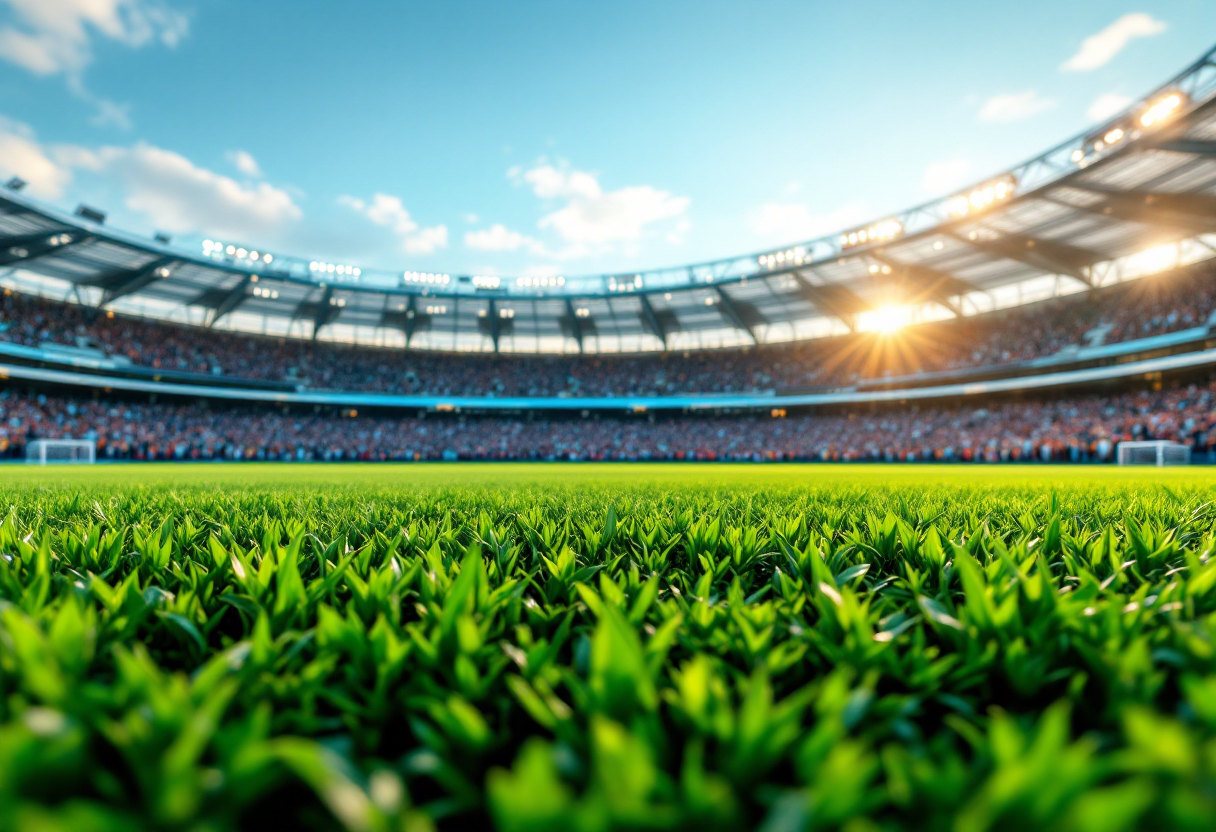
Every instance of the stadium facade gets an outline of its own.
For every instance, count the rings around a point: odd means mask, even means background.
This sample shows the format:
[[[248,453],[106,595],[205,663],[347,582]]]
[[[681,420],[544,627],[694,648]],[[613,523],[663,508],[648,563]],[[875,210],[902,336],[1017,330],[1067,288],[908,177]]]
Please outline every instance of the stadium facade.
[[[195,252],[111,229],[102,212],[84,205],[69,215],[27,199],[17,178],[0,195],[0,284],[16,299],[0,337],[0,365],[7,396],[164,403],[207,410],[231,405],[320,418],[367,414],[494,414],[500,421],[545,416],[684,419],[854,413],[915,407],[974,408],[1016,397],[1098,396],[1209,382],[1216,359],[1216,338],[1201,302],[1216,250],[1216,49],[1108,122],[953,195],[822,238],[737,258],[630,274],[532,278],[380,271],[268,253],[241,241],[209,240]],[[240,343],[253,354],[273,343],[374,368],[372,383],[317,382],[305,373],[241,373],[218,363],[203,372],[189,360],[144,361],[112,332],[104,345],[93,336],[99,323],[137,320],[188,352],[212,354]],[[531,391],[461,382],[484,366],[527,376],[536,367],[593,368],[606,374],[671,370],[690,355],[703,365],[747,363],[748,380],[726,385],[620,383],[606,393],[555,384]],[[1037,349],[937,362],[874,357],[906,337],[905,353],[948,332],[957,340],[991,329],[1016,343],[1019,323],[1045,302],[1066,318],[1099,303],[1111,313],[1084,330],[1054,335]],[[1129,327],[1108,339],[1112,326],[1142,305],[1133,287],[1174,277],[1200,282],[1175,285],[1173,306]],[[850,372],[781,383],[769,365],[830,364],[860,349],[868,358]],[[451,381],[436,385],[396,383],[415,359]],[[49,323],[30,328],[31,315]]]

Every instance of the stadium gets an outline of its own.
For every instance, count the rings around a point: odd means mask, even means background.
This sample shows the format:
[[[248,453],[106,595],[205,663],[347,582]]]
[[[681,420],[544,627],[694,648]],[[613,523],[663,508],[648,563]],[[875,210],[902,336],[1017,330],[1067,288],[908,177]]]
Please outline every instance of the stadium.
[[[207,199],[203,186],[294,207],[300,193],[273,188],[250,155],[231,157],[248,179],[238,184],[176,158],[151,185],[182,197],[108,204],[63,172],[126,170],[149,146],[36,145],[32,129],[0,122],[0,670],[0,830],[581,830],[952,830],[1044,829],[1077,832],[1216,828],[1216,100],[1216,46],[1139,96],[1121,95],[1082,131],[1020,163],[954,182],[944,194],[901,211],[856,215],[824,234],[721,259],[584,274],[545,242],[498,227],[496,253],[542,253],[564,269],[427,270],[434,244],[401,204],[341,196],[336,203],[400,234],[399,267],[313,254],[348,244],[312,230],[315,250],[271,244],[257,214],[212,214],[212,231],[149,234],[113,220]],[[0,1],[0,71],[63,79],[70,99],[98,107],[98,130],[128,117],[82,81],[104,38],[127,51],[199,38],[206,75],[262,73],[201,23],[172,5],[123,0],[62,4],[76,28]],[[1131,12],[1086,38],[1062,71],[1104,66],[1128,44],[1180,26]],[[361,11],[314,8],[299,15],[327,36],[387,61]],[[497,40],[435,10],[431,20],[379,12],[488,51]],[[537,227],[601,192],[597,180],[577,171],[560,185],[576,195]],[[360,155],[354,128],[326,136],[335,167]],[[289,156],[293,126],[243,113],[242,132],[267,126]],[[208,120],[238,100],[235,86],[199,107]],[[732,39],[747,15],[705,8]],[[345,51],[315,78],[344,78]],[[664,191],[654,215],[683,217]],[[532,26],[556,11],[512,11]],[[1018,107],[1055,108],[1032,90]],[[851,98],[836,119],[863,115]],[[641,102],[648,78],[625,86]],[[448,91],[482,84],[460,74]],[[631,29],[649,24],[621,6]]]
[[[69,216],[22,197],[20,177],[0,197],[4,296],[5,454],[24,456],[28,439],[89,439],[101,459],[349,460],[462,459],[612,459],[1110,461],[1120,440],[1167,440],[1193,447],[1197,461],[1216,461],[1208,379],[1216,355],[1212,258],[1216,232],[1212,141],[1216,73],[1210,52],[1117,117],[959,193],[819,239],[731,259],[629,274],[528,278],[383,271],[289,257],[209,238],[194,252],[109,229],[103,212],[85,205]]]

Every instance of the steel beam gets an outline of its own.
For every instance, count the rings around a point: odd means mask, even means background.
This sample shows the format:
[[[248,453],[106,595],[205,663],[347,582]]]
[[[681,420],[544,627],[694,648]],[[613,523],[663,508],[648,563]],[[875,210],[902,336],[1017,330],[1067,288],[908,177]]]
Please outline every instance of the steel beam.
[[[1076,183],[1069,186],[1104,196],[1103,202],[1084,206],[1076,206],[1066,202],[1057,202],[1072,209],[1111,217],[1122,220],[1183,230],[1188,234],[1216,233],[1216,198],[1208,194],[1162,193],[1108,189],[1096,185]]]
[[[1009,234],[993,239],[972,239],[955,231],[948,231],[951,235],[965,244],[998,257],[1017,261],[1049,273],[1066,275],[1093,287],[1089,269],[1094,264],[1110,258],[1106,255],[1054,241],[1013,234]]]
[[[312,341],[316,341],[320,329],[332,322],[339,314],[339,308],[332,303],[333,297],[333,285],[325,285],[321,300],[313,315],[313,321]]]
[[[40,258],[60,251],[67,247],[90,241],[93,237],[71,230],[50,233],[44,232],[32,235],[25,235],[0,238],[0,266],[7,266]]]
[[[571,332],[577,343],[580,354],[584,353],[584,333],[581,319],[577,315],[571,298],[567,298],[565,302],[566,310],[570,324]]]
[[[906,296],[905,301],[918,302],[929,300],[946,308],[957,317],[961,317],[962,311],[955,298],[977,290],[975,286],[946,272],[924,266],[904,263],[892,259],[881,252],[875,252],[868,255],[880,264],[890,269],[896,285]]]
[[[754,344],[759,344],[759,340],[753,327],[746,321],[733,300],[719,285],[715,289],[718,299],[719,310],[725,320],[737,329],[746,332]]]
[[[795,272],[800,294],[817,309],[826,314],[835,317],[846,325],[850,331],[856,331],[856,317],[860,312],[871,310],[871,305],[862,298],[843,286],[833,285],[818,285],[811,282],[809,274],[818,274],[809,268]]]
[[[407,350],[410,346],[417,327],[417,321],[416,296],[411,295],[407,303],[407,308],[405,311],[405,325],[404,332]]]
[[[1166,150],[1180,153],[1205,156],[1216,155],[1216,142],[1203,140],[1181,139],[1172,139],[1150,145],[1155,149]]]
[[[646,329],[663,343],[663,348],[667,349],[669,334],[667,329],[659,319],[648,298],[645,294],[640,294],[639,298],[641,303],[641,316],[642,322]]]
[[[495,353],[499,353],[499,343],[501,331],[499,315],[499,311],[495,300],[492,297],[489,301],[488,312],[488,327]]]
[[[98,304],[98,308],[104,307],[118,299],[136,293],[155,281],[169,276],[176,262],[171,258],[161,258],[139,268],[114,272],[103,275],[90,282],[103,289],[102,297]]]
[[[209,329],[221,318],[237,309],[246,300],[248,288],[252,281],[252,275],[247,275],[223,298],[215,308],[205,326]]]

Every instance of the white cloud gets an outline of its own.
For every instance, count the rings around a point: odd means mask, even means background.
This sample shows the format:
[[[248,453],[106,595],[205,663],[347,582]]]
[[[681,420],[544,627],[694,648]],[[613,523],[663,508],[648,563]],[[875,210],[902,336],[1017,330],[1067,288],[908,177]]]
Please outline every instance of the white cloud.
[[[29,193],[37,197],[48,199],[58,199],[73,176],[67,167],[51,157],[37,141],[33,132],[28,126],[0,117],[0,178],[6,181],[14,176],[26,181]]]
[[[89,122],[95,126],[112,126],[122,130],[129,130],[132,126],[130,118],[130,104],[120,104],[103,98],[94,100],[98,110]]]
[[[237,149],[228,152],[225,156],[226,160],[231,164],[240,172],[248,176],[256,178],[262,178],[263,174],[255,158],[248,151]]]
[[[1062,64],[1061,70],[1072,72],[1085,72],[1094,70],[1107,64],[1134,39],[1156,35],[1164,31],[1168,27],[1165,23],[1145,13],[1130,13],[1124,15],[1101,31],[1086,38],[1077,53]]]
[[[593,175],[585,172],[560,170],[550,165],[542,165],[526,171],[523,175],[523,180],[530,185],[535,195],[543,199],[568,198],[588,198],[593,199],[601,196],[600,186]]]
[[[751,212],[750,225],[753,231],[762,238],[784,242],[804,241],[829,233],[839,231],[863,220],[863,207],[856,203],[844,206],[826,214],[813,214],[805,203],[766,203]]]
[[[685,241],[687,233],[692,227],[692,222],[685,217],[680,219],[666,236],[667,242],[673,245],[682,245]]]
[[[370,201],[348,195],[339,196],[338,203],[363,215],[376,225],[387,227],[401,240],[402,249],[409,254],[429,254],[448,245],[448,228],[444,225],[422,228],[411,216],[399,197],[382,193],[375,193]]]
[[[1115,93],[1103,93],[1096,98],[1086,111],[1087,118],[1095,122],[1103,122],[1121,112],[1134,102],[1131,97]]]
[[[997,95],[990,98],[983,105],[978,115],[979,121],[992,122],[1010,122],[1024,119],[1054,107],[1056,103],[1053,99],[1042,97],[1034,90],[1027,90],[1022,92]]]
[[[0,0],[11,7],[16,23],[0,27],[0,57],[38,75],[68,74],[77,76],[92,60],[91,40],[96,35],[136,49],[156,40],[169,47],[175,46],[187,33],[188,17],[158,0]]]
[[[689,198],[672,194],[647,185],[631,186],[604,193],[594,174],[580,171],[558,168],[548,164],[541,164],[526,171],[514,168],[507,174],[519,183],[527,184],[538,198],[549,200],[565,200],[566,204],[542,217],[537,227],[554,230],[570,246],[563,256],[576,256],[588,252],[590,247],[604,248],[618,242],[636,241],[642,238],[646,226],[662,221],[682,217],[690,204]]]
[[[436,226],[424,228],[403,240],[403,249],[410,254],[430,254],[439,249],[448,248],[448,230],[445,225],[441,224]]]
[[[289,194],[266,183],[246,186],[222,175],[198,166],[179,154],[143,143],[127,147],[109,146],[94,149],[75,145],[42,146],[28,126],[0,117],[0,178],[19,177],[28,183],[28,192],[42,199],[59,199],[78,171],[87,171],[120,188],[126,208],[142,215],[158,228],[171,233],[196,233],[230,237],[249,241],[279,234],[285,226],[302,218],[302,212]]]
[[[126,190],[125,204],[130,210],[143,214],[162,230],[174,233],[204,233],[246,240],[264,238],[281,231],[284,226],[302,218],[302,212],[288,193],[267,183],[248,185],[196,165],[180,154],[142,143],[129,147],[104,147],[93,153],[77,150],[74,161],[78,165],[115,178]]]
[[[931,162],[924,171],[922,178],[921,187],[924,192],[934,195],[941,195],[953,189],[962,183],[971,170],[970,160],[959,158]]]
[[[544,247],[540,242],[522,233],[510,230],[500,223],[496,223],[488,228],[466,232],[464,236],[464,243],[468,248],[487,251],[515,251],[521,249],[526,249],[538,254],[544,253]]]

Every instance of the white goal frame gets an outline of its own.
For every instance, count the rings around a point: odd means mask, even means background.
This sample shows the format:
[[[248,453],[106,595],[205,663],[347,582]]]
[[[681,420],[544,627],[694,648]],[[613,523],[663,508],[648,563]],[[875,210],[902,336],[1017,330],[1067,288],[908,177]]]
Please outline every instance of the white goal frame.
[[[70,464],[92,464],[96,462],[96,444],[95,440],[79,439],[34,439],[26,444],[26,463],[42,465],[61,463]]]
[[[1163,440],[1147,440],[1143,441],[1126,441],[1118,443],[1116,447],[1116,457],[1118,465],[1154,465],[1158,467],[1190,464],[1191,447],[1180,443]]]

